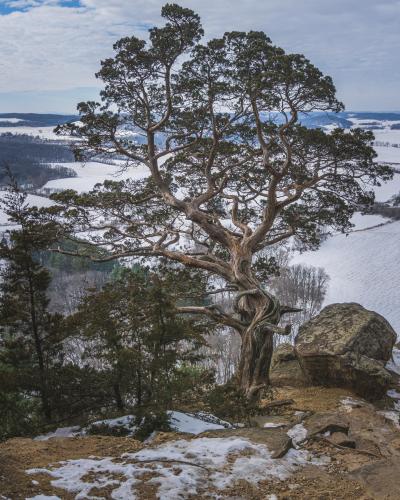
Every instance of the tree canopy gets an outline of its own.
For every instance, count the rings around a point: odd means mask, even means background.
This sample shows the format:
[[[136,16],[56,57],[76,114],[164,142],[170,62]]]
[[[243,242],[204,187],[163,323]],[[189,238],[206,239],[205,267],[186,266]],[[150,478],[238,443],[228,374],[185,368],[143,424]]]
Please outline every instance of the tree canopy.
[[[100,102],[79,103],[80,123],[62,126],[58,132],[77,136],[75,153],[78,159],[109,156],[124,160],[124,166],[146,165],[148,172],[147,178],[107,182],[82,196],[70,191],[54,196],[62,207],[52,210],[62,217],[70,237],[84,233],[94,246],[104,248],[104,259],[132,256],[163,257],[218,277],[238,293],[234,311],[227,313],[216,306],[180,308],[181,312],[202,313],[238,330],[242,337],[242,360],[238,375],[239,384],[249,396],[268,382],[268,371],[272,350],[272,336],[284,310],[259,279],[257,265],[263,258],[263,250],[295,237],[305,248],[317,248],[323,233],[333,230],[345,231],[351,227],[350,219],[357,206],[371,204],[374,198],[372,187],[392,177],[390,167],[376,164],[372,133],[356,129],[348,131],[338,128],[328,133],[321,129],[307,129],[301,125],[301,117],[310,112],[341,111],[344,105],[336,99],[334,83],[301,54],[289,54],[274,45],[264,32],[227,32],[220,38],[201,43],[203,32],[198,14],[174,4],[166,4],[162,10],[165,26],[150,28],[147,42],[134,36],[121,39],[114,45],[115,56],[103,61],[97,76],[104,84]]]

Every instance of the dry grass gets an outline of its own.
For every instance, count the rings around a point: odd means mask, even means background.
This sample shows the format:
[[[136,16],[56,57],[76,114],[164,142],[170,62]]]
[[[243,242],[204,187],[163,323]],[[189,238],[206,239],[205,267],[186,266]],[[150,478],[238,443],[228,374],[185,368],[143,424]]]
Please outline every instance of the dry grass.
[[[349,390],[341,388],[329,388],[317,386],[313,387],[290,387],[274,388],[273,395],[274,400],[294,399],[294,404],[290,407],[297,410],[317,412],[332,411],[340,405],[340,400],[347,397],[351,397],[357,399],[361,399]],[[261,401],[261,405],[271,402],[271,399]]]

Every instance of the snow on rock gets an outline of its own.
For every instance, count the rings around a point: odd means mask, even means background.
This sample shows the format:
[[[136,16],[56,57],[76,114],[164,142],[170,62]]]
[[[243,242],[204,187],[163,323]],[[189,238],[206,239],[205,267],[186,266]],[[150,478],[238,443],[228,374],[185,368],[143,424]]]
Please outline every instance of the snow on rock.
[[[383,416],[387,419],[392,421],[397,428],[400,429],[400,415],[399,411],[392,410],[394,411],[378,411],[377,413]]]
[[[107,488],[111,493],[110,497],[116,500],[136,499],[135,488],[145,481],[147,485],[151,485],[157,488],[157,497],[167,500],[184,499],[191,495],[199,497],[210,488],[223,490],[239,480],[245,480],[255,485],[260,480],[276,478],[284,481],[299,467],[306,465],[325,465],[329,461],[326,457],[316,458],[304,450],[290,450],[282,459],[272,459],[271,454],[266,446],[253,443],[240,437],[228,438],[195,438],[191,440],[179,440],[166,443],[153,448],[147,448],[134,453],[127,453],[118,459],[112,458],[71,460],[61,462],[51,468],[38,468],[27,470],[28,475],[47,474],[52,477],[51,485],[76,495],[76,500],[90,498],[92,488]]]
[[[177,432],[195,434],[199,434],[206,431],[228,428],[233,428],[234,426],[228,422],[220,419],[214,415],[204,412],[199,412],[194,414],[175,411],[167,411],[169,417],[171,429]],[[135,422],[135,416],[131,414],[115,418],[99,420],[92,423],[82,429],[78,426],[59,428],[44,435],[37,436],[33,439],[40,441],[55,438],[66,438],[86,435],[97,428],[105,427],[117,430],[125,430],[127,435],[134,435],[138,428]]]
[[[40,435],[34,438],[35,441],[43,441],[48,440],[54,438],[64,438],[75,437],[79,435],[80,435],[80,427],[78,426],[71,426],[73,427],[69,427],[59,428],[52,432],[50,432],[44,435]]]
[[[284,423],[278,423],[270,422],[266,422],[263,426],[263,428],[279,428],[284,427],[287,425]]]
[[[387,395],[393,399],[399,400],[400,398],[400,393],[397,391],[393,389],[392,389],[387,392]]]
[[[216,417],[209,414],[203,414],[204,416],[202,419],[202,412],[195,415],[176,411],[169,411],[168,414],[169,415],[171,428],[176,431],[194,434],[199,434],[206,431],[212,430],[223,429],[227,427],[232,427],[228,422],[222,421]],[[213,416],[213,420],[209,418]]]
[[[98,427],[107,427],[112,429],[123,428],[127,430],[132,435],[137,429],[134,423],[135,419],[135,415],[127,415],[117,418],[100,420],[92,423],[82,431],[85,433],[89,430]]]
[[[294,426],[290,429],[288,430],[287,434],[292,440],[294,446],[297,447],[300,443],[306,439],[307,435],[307,430],[302,423],[299,423]]]
[[[362,401],[354,399],[350,397],[345,397],[347,398],[343,398],[341,401],[342,406],[348,411],[350,411],[354,408],[360,407],[364,405],[365,403]]]
[[[167,411],[171,427],[171,429],[177,432],[196,434],[210,430],[222,429],[228,427],[233,427],[229,423],[221,420],[210,414],[200,412],[196,414],[187,413],[176,411]],[[85,430],[95,427],[106,426],[112,428],[125,428],[132,436],[138,428],[134,425],[135,415],[127,415],[119,418],[102,420],[93,423]]]
[[[392,389],[387,392],[387,395],[394,400],[394,411],[397,412],[397,424],[399,424],[400,422],[400,393],[397,391],[393,389]]]

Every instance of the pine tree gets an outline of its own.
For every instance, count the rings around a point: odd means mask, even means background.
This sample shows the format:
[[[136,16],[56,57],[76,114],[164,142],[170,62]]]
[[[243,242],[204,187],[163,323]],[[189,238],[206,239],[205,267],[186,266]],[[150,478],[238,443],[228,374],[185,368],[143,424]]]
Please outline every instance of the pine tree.
[[[86,340],[85,356],[89,364],[98,366],[108,374],[106,380],[117,410],[123,410],[129,401],[134,403],[137,410],[165,409],[169,403],[187,387],[187,382],[190,372],[185,372],[184,367],[191,365],[199,360],[198,349],[204,342],[202,335],[204,332],[203,325],[194,319],[184,318],[177,314],[175,303],[178,299],[179,287],[173,287],[172,275],[162,275],[136,267],[132,270],[125,269],[119,272],[118,278],[105,286],[101,292],[94,292],[85,297],[78,312],[69,319],[69,326],[80,338]]]
[[[56,362],[61,340],[62,322],[61,316],[48,312],[49,301],[46,295],[51,279],[50,273],[35,260],[35,252],[44,248],[50,243],[52,231],[43,231],[43,227],[35,223],[26,203],[26,196],[14,185],[2,201],[10,221],[18,226],[0,242],[0,258],[3,262],[0,287],[0,369],[3,375],[8,372],[8,379],[14,379],[14,391],[34,399],[38,393],[41,403],[41,411],[46,421],[50,421],[52,417],[50,374],[51,367]]]
[[[241,356],[236,381],[248,398],[256,397],[268,383],[274,334],[288,334],[290,329],[277,326],[288,308],[272,295],[257,275],[257,262],[268,248],[294,237],[305,247],[317,248],[326,230],[345,231],[351,227],[350,217],[361,205],[369,206],[374,198],[372,187],[392,177],[392,168],[375,163],[372,132],[356,129],[348,131],[337,128],[329,134],[321,129],[308,129],[301,124],[302,116],[312,112],[339,112],[344,106],[337,99],[333,81],[301,54],[289,53],[274,45],[264,32],[227,32],[221,37],[200,43],[203,32],[199,16],[191,10],[175,4],[166,4],[160,12],[166,24],[150,28],[148,38],[126,37],[116,42],[114,57],[103,60],[97,76],[104,84],[100,102],[79,103],[80,123],[67,125],[59,131],[78,135],[76,154],[81,159],[119,155],[125,159],[128,166],[144,165],[148,171],[148,178],[106,183],[83,195],[68,191],[55,197],[64,207],[60,215],[71,222],[67,229],[74,234],[85,232],[97,251],[103,242],[104,259],[139,256],[162,257],[212,275],[237,293],[233,312],[214,307],[181,307],[182,313],[203,315],[235,329],[242,338]],[[135,131],[135,136],[126,135],[129,130]]]

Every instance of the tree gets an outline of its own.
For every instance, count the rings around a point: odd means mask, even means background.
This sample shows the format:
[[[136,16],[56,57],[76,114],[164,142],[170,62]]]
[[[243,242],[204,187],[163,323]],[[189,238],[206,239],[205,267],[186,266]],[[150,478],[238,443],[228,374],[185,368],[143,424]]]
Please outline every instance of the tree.
[[[26,203],[26,196],[14,185],[2,201],[10,221],[18,225],[17,229],[10,231],[8,239],[4,237],[0,245],[0,257],[5,263],[1,271],[0,296],[0,361],[1,377],[6,380],[14,379],[13,385],[20,400],[35,398],[36,394],[40,395],[42,413],[47,421],[51,421],[52,415],[50,378],[50,370],[56,360],[62,338],[62,317],[57,314],[51,314],[48,310],[49,301],[46,294],[51,278],[49,272],[39,264],[35,258],[35,252],[44,248],[52,241],[50,224],[43,230],[43,226],[33,224],[31,217],[31,213]],[[14,400],[10,395],[9,401]]]
[[[298,264],[287,266],[281,270],[280,276],[272,280],[272,288],[277,296],[287,304],[294,307],[300,308],[301,312],[289,316],[288,318],[292,326],[292,336],[296,335],[299,327],[303,323],[313,317],[320,311],[326,295],[329,281],[329,277],[323,268],[319,268]],[[291,319],[290,316],[296,316]]]
[[[179,298],[177,282],[170,273],[164,274],[146,271],[142,268],[121,270],[118,279],[105,285],[101,291],[89,294],[82,300],[78,312],[69,319],[69,328],[85,342],[86,346],[83,358],[89,366],[95,366],[99,371],[108,374],[104,379],[110,390],[116,407],[120,411],[134,401],[136,412],[152,410],[165,410],[173,397],[186,390],[188,376],[183,367],[192,365],[200,360],[199,349],[204,343],[202,336],[204,326],[193,318],[184,319],[178,315],[173,302]]]
[[[370,187],[391,177],[390,167],[375,164],[371,132],[337,129],[328,134],[320,129],[307,129],[299,124],[305,113],[342,110],[343,106],[337,99],[331,78],[324,75],[302,55],[285,53],[262,32],[229,32],[204,44],[199,43],[203,32],[199,18],[192,10],[168,3],[162,10],[166,26],[150,28],[148,42],[132,36],[121,39],[114,45],[115,57],[104,60],[97,76],[104,84],[100,102],[79,103],[80,124],[61,127],[58,132],[72,134],[79,138],[75,150],[77,159],[112,156],[126,159],[126,166],[146,165],[149,178],[122,182],[107,182],[84,196],[68,191],[54,198],[65,207],[59,214],[68,221],[71,238],[75,230],[91,233],[90,243],[113,253],[104,259],[132,256],[164,257],[223,280],[229,288],[237,291],[234,311],[228,313],[217,306],[181,307],[179,312],[205,315],[238,331],[242,338],[241,359],[236,381],[249,398],[267,384],[274,334],[289,332],[276,325],[288,309],[266,290],[257,273],[258,264],[269,265],[261,255],[264,249],[294,237],[306,247],[317,248],[323,227],[344,231],[351,226],[349,220],[357,206],[371,204],[374,197]]]

